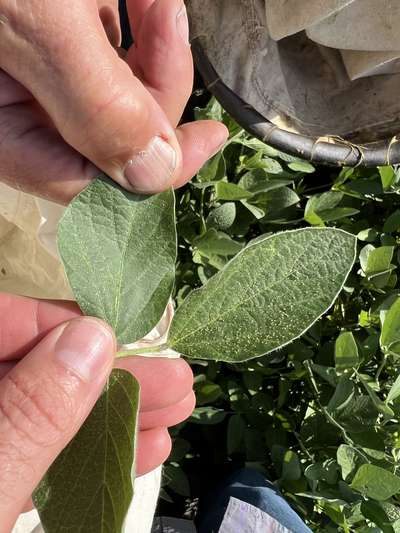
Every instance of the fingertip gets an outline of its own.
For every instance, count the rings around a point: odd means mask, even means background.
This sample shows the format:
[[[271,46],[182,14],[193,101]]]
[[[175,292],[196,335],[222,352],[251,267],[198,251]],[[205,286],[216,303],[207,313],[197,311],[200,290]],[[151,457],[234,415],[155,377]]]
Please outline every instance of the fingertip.
[[[180,187],[193,177],[206,162],[209,159],[218,153],[223,147],[227,141],[229,136],[229,132],[226,126],[219,122],[211,120],[204,120],[181,125],[177,130],[177,138],[180,143],[183,155],[182,168],[182,173],[179,179],[174,182],[174,187]]]
[[[187,362],[182,359],[151,358],[137,357],[130,357],[125,359],[116,359],[116,365],[120,368],[125,369],[133,374],[139,382],[141,386],[141,412],[154,411],[176,404],[185,398],[191,392],[193,385],[193,373]]]
[[[137,445],[137,455],[136,472],[139,477],[153,470],[165,462],[168,458],[172,449],[172,443],[171,438],[166,428],[155,428],[145,431],[141,431],[138,436]]]

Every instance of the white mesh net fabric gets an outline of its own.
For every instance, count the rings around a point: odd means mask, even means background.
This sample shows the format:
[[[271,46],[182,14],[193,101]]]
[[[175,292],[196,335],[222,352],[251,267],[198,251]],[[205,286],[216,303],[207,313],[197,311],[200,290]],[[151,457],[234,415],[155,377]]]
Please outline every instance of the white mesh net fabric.
[[[366,50],[349,53],[348,62],[352,66],[355,78],[357,69],[372,73],[378,66],[378,73],[390,72],[388,62],[394,61],[394,73],[389,75],[366,77],[352,81],[349,76],[340,50],[317,43],[309,38],[310,29],[331,20],[365,2],[375,14],[379,6],[380,17],[375,17],[376,33],[380,31],[379,24],[387,24],[389,10],[398,3],[384,0],[307,0],[300,2],[293,0],[281,1],[263,0],[187,0],[193,37],[199,39],[208,57],[225,83],[267,118],[281,127],[309,135],[320,136],[330,135],[342,137],[353,142],[364,142],[384,139],[397,134],[400,111],[399,87],[400,75],[396,73],[398,66],[397,55],[389,50],[382,51],[386,56],[379,56],[371,67],[371,56],[365,57]],[[289,34],[286,38],[277,41],[271,38],[267,16],[271,8],[270,1],[282,9],[282,5],[287,5],[293,17],[286,17],[287,27],[283,27],[284,21],[280,10],[281,24],[275,36]],[[353,25],[371,24],[371,20],[365,15],[363,20],[353,19]],[[400,22],[400,7],[390,13]],[[354,53],[361,54],[359,58],[354,58]],[[354,65],[358,61],[362,62],[361,66]],[[315,10],[307,12],[307,6]]]

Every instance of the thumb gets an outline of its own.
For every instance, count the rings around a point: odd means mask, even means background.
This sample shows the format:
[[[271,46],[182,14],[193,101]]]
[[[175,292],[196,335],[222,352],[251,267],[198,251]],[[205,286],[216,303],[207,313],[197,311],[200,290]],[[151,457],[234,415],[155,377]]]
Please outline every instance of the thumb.
[[[115,346],[115,339],[110,329],[100,321],[90,318],[79,318],[63,324],[52,331],[16,366],[0,382],[0,515],[1,531],[10,531],[27,500],[51,464],[76,433],[90,412],[100,394],[113,365]]]
[[[6,1],[2,12],[0,66],[11,76],[27,88],[47,113],[65,141],[125,188],[144,193],[158,192],[171,186],[180,174],[181,164],[181,151],[174,131],[165,114],[155,100],[109,43],[98,12],[97,2],[76,0],[63,3],[62,14],[56,1],[31,0],[28,10],[25,4]]]

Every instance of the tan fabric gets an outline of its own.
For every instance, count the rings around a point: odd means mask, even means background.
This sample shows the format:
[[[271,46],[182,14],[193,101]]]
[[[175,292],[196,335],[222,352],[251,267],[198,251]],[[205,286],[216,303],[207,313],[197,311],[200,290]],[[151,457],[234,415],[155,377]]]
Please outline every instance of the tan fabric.
[[[301,3],[297,0],[265,0],[268,26],[270,36],[275,40],[279,40],[283,38],[294,34],[333,15],[346,6],[356,0],[302,0]]]
[[[400,51],[388,51],[370,52],[351,50],[342,50],[341,53],[347,72],[351,80],[355,80],[360,78],[379,75],[396,74],[400,73]]]
[[[399,93],[400,75],[370,77],[351,82],[344,66],[340,51],[313,43],[303,31],[278,42],[269,37],[264,0],[187,0],[192,28],[192,36],[200,39],[218,73],[227,85],[269,119],[290,129],[314,136],[337,135],[355,142],[378,140],[395,135],[399,130],[400,102]]]
[[[345,7],[307,29],[308,36],[313,40],[325,46],[337,48],[364,51],[385,51],[400,50],[400,34],[399,30],[400,16],[400,2],[396,0],[355,0]],[[303,3],[308,4],[308,0]]]

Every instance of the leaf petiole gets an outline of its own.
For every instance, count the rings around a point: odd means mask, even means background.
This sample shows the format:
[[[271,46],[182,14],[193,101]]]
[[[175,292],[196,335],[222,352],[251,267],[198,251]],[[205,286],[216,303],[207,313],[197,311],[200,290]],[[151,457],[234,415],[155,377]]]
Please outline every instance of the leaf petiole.
[[[167,344],[158,345],[144,348],[134,348],[136,349],[118,351],[116,355],[116,359],[122,358],[139,355],[149,354],[153,354],[155,355],[160,353],[169,348]]]

